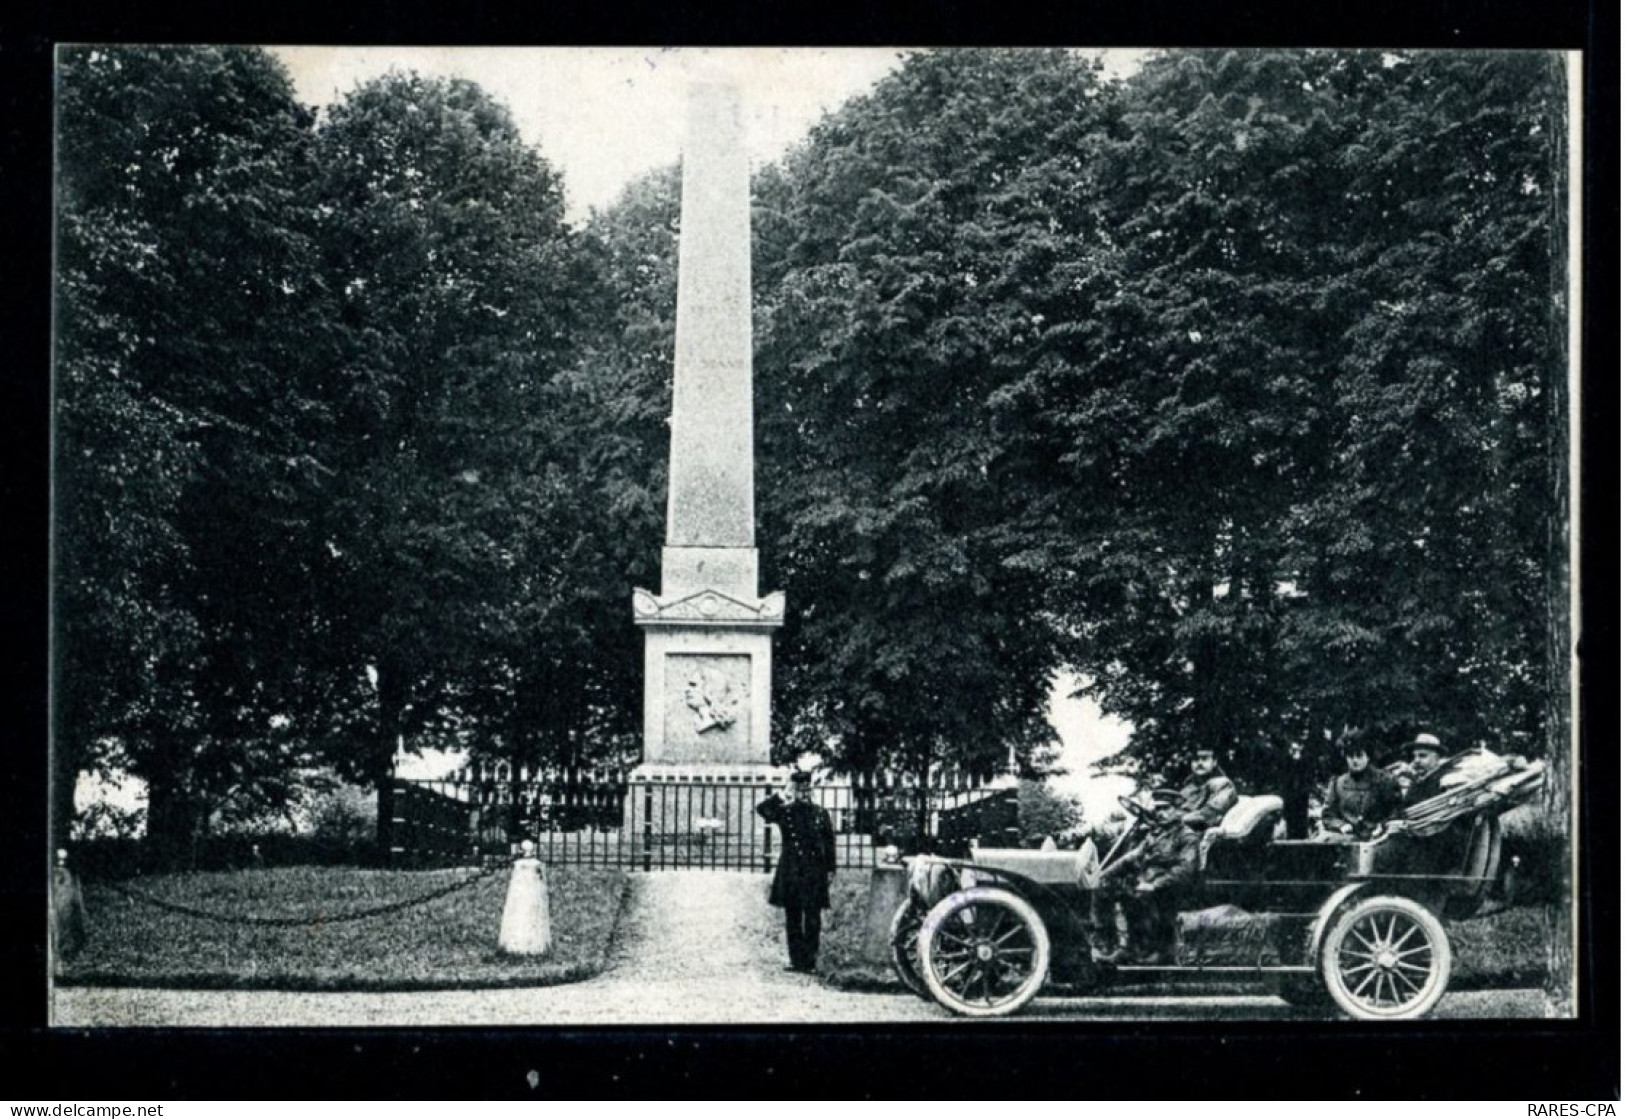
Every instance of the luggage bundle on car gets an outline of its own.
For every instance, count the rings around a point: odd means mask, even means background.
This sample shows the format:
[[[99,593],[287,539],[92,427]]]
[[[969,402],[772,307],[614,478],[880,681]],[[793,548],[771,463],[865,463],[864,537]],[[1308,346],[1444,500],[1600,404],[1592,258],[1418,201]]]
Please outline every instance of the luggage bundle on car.
[[[1233,905],[1223,905],[1198,911],[1181,913],[1176,920],[1175,962],[1182,966],[1273,966],[1281,963],[1278,944],[1279,917],[1273,914],[1254,914]]]
[[[1440,833],[1456,820],[1484,811],[1498,815],[1532,798],[1540,789],[1544,779],[1545,767],[1540,761],[1530,762],[1519,756],[1502,756],[1487,750],[1472,750],[1449,759],[1415,787],[1398,829],[1422,838]]]

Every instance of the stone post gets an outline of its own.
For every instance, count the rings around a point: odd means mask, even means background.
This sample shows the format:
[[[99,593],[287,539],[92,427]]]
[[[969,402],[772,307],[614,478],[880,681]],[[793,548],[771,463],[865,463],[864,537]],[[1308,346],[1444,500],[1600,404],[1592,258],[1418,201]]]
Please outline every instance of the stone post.
[[[58,849],[52,875],[50,941],[53,969],[59,974],[62,962],[79,951],[88,936],[88,921],[82,890],[77,877],[68,865],[68,852]]]
[[[498,945],[501,951],[512,955],[539,956],[548,953],[552,946],[547,885],[543,864],[535,856],[536,844],[526,839],[521,845],[520,855],[513,864],[499,932]]]

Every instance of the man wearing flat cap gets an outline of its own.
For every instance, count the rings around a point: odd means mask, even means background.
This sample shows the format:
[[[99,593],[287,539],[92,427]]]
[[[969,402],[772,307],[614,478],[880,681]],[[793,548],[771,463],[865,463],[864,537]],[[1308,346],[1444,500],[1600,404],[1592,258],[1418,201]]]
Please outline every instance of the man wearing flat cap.
[[[1138,963],[1161,963],[1165,952],[1172,947],[1174,922],[1180,899],[1199,871],[1200,833],[1186,821],[1182,792],[1171,789],[1158,789],[1153,792],[1149,836],[1111,869],[1113,876],[1132,870],[1136,878],[1123,897],[1128,924],[1128,940],[1109,959]]]
[[[770,889],[769,904],[784,909],[791,972],[813,972],[815,968],[821,931],[821,911],[829,906],[829,885],[836,868],[834,831],[829,814],[811,799],[811,773],[797,768],[791,773],[790,799],[787,803],[777,791],[762,801],[755,810],[765,821],[777,825],[781,838],[780,855]]]

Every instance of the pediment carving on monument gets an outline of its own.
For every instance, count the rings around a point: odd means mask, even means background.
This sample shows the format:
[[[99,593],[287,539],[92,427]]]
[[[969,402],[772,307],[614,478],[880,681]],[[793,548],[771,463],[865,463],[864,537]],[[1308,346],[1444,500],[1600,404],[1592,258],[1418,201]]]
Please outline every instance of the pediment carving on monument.
[[[634,612],[638,623],[714,623],[776,626],[783,623],[785,600],[782,592],[775,592],[756,600],[746,600],[714,590],[704,590],[667,599],[641,589],[634,592]]]

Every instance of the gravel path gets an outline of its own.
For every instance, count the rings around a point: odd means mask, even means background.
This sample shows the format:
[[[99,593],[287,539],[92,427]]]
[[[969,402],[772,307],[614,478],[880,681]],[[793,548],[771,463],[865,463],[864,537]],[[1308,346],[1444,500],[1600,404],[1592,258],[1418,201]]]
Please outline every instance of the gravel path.
[[[423,992],[341,992],[195,991],[130,988],[64,988],[54,993],[51,1021],[59,1027],[142,1026],[193,1026],[604,1025],[943,1022],[950,1015],[913,995],[846,992],[827,987],[812,977],[785,971],[781,912],[766,904],[767,879],[750,872],[696,871],[638,875],[604,973],[588,982],[543,988]],[[1021,1019],[1098,1019],[1219,1018],[1238,1020],[1303,1017],[1274,998],[1262,995],[1225,997],[1118,997],[1079,999],[1039,998],[1026,1008]],[[1541,1013],[1538,992],[1479,992],[1446,997],[1436,1017],[1526,1017]]]

